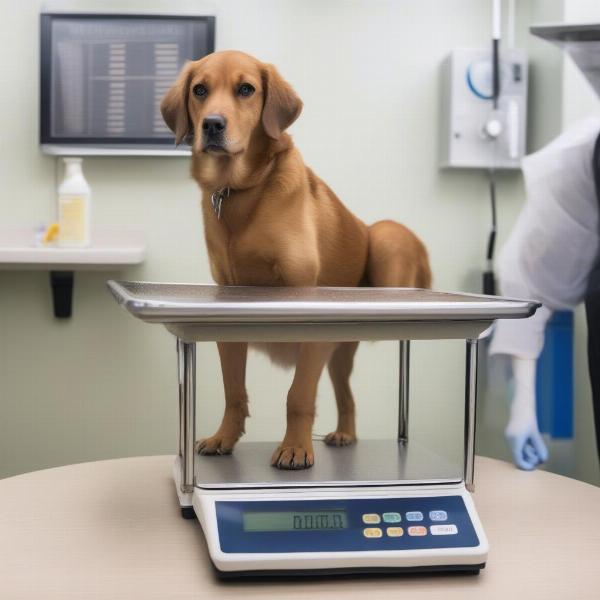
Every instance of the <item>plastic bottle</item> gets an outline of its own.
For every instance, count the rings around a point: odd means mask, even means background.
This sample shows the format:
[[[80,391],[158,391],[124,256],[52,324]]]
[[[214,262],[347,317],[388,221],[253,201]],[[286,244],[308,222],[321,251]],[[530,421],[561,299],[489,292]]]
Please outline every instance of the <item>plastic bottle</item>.
[[[58,209],[59,231],[58,246],[81,247],[90,245],[91,241],[91,190],[82,172],[82,158],[64,158],[65,172],[64,178],[58,189]]]

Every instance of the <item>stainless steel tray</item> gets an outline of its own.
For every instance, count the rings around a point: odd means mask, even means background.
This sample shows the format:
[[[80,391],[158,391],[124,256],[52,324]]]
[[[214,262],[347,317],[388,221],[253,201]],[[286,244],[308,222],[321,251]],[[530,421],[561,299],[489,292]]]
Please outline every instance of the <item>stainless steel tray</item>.
[[[187,341],[210,340],[285,341],[387,339],[423,339],[475,337],[497,318],[525,318],[531,316],[540,304],[532,301],[469,294],[449,293],[407,288],[243,287],[190,284],[108,281],[108,287],[118,302],[134,316],[147,322],[164,324],[171,332]]]
[[[413,441],[404,445],[395,440],[359,440],[353,445],[342,447],[331,447],[320,441],[314,441],[315,463],[312,468],[304,470],[281,470],[269,466],[271,455],[277,445],[277,442],[238,442],[232,454],[219,456],[197,456],[195,460],[195,486],[206,489],[321,487],[375,486],[427,484],[454,484],[462,481],[462,466],[459,458],[453,460],[449,457],[438,454]]]

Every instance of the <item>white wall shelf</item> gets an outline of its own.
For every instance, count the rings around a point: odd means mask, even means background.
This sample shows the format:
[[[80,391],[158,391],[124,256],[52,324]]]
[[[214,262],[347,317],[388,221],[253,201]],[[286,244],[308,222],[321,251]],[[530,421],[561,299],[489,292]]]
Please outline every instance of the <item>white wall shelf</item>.
[[[145,247],[144,236],[141,231],[111,230],[94,230],[92,237],[92,245],[84,248],[64,248],[53,245],[36,245],[34,229],[25,227],[0,228],[0,269],[67,270],[111,269],[121,266],[133,265],[142,263],[145,257]]]
[[[97,270],[113,270],[142,263],[145,258],[145,244],[143,232],[136,230],[119,230],[99,229],[93,231],[91,246],[83,248],[67,248],[54,245],[36,245],[34,228],[22,227],[0,228],[0,270],[50,270],[50,280],[53,294],[54,314],[56,318],[70,318],[72,310],[72,296],[74,271]]]

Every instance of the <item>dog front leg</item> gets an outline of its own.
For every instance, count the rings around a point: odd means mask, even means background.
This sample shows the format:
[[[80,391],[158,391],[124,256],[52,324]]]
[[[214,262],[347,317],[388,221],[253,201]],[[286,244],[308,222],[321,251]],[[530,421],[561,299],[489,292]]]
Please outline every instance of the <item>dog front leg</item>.
[[[334,446],[344,446],[354,443],[356,439],[355,416],[355,404],[349,382],[353,367],[354,356],[358,347],[359,342],[345,342],[340,344],[331,357],[328,367],[335,394],[338,413],[338,423],[336,431],[329,433],[324,440],[326,444]]]
[[[197,442],[197,451],[201,454],[207,455],[222,454],[230,454],[239,438],[243,435],[245,420],[249,415],[248,410],[248,400],[245,383],[247,352],[248,344],[244,343],[218,343],[224,385],[225,399],[225,410],[221,425],[215,434],[210,437]]]
[[[281,469],[304,469],[312,466],[314,462],[314,456],[312,442],[312,430],[315,414],[315,407],[317,387],[323,369],[335,348],[337,344],[328,342],[318,343],[302,343],[300,349],[293,381],[287,397],[287,427],[284,439],[272,455],[271,464]]]

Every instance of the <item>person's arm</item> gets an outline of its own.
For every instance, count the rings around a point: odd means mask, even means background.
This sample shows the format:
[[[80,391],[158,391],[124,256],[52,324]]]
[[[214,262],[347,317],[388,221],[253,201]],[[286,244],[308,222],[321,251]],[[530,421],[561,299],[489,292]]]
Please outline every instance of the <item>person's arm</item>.
[[[516,466],[525,470],[531,470],[548,459],[548,452],[538,427],[536,411],[536,363],[544,344],[545,327],[553,312],[543,305],[536,311],[535,315],[525,320],[501,320],[496,322],[493,340],[490,349],[490,354],[504,354],[510,356],[513,375],[513,386],[509,421],[505,430],[505,437]],[[512,285],[502,291],[508,295],[527,297],[527,290],[517,289]]]
[[[520,468],[526,470],[532,470],[548,459],[548,450],[539,431],[536,412],[536,359],[512,357],[512,366],[514,381],[514,393],[511,404],[509,421],[505,431],[505,436],[509,447],[512,453],[514,463]]]

